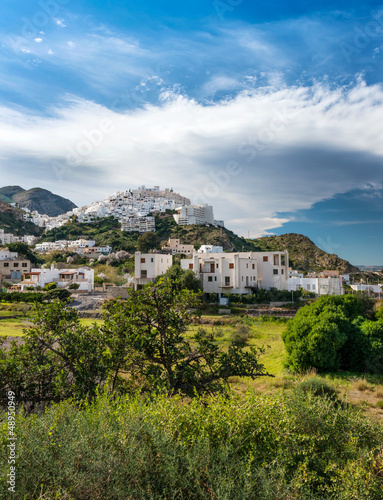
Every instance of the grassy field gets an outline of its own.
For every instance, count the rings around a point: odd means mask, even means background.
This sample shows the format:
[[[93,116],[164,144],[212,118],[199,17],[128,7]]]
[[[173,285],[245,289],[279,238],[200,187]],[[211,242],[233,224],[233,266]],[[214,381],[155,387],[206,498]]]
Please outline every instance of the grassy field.
[[[283,366],[286,354],[282,338],[282,334],[286,327],[286,323],[279,321],[265,321],[259,318],[254,318],[211,316],[203,316],[202,320],[207,324],[194,324],[189,327],[186,336],[191,339],[200,327],[207,332],[214,332],[219,343],[223,346],[227,346],[238,325],[243,324],[249,326],[251,330],[247,346],[265,347],[265,353],[261,355],[260,361],[265,367],[266,371],[275,377],[261,377],[254,380],[246,378],[232,377],[230,381],[233,388],[240,392],[244,392],[249,388],[256,388],[259,392],[285,390],[291,390],[298,383],[315,375],[314,371],[301,375],[289,373]],[[363,411],[371,414],[374,418],[383,419],[383,375],[360,374],[345,372],[317,375],[334,386],[340,397],[357,406]],[[16,319],[7,319],[7,313],[11,311],[0,311],[0,336],[23,336],[23,329],[27,328],[29,324],[28,317],[21,316]],[[103,320],[90,318],[82,318],[80,323],[86,326],[91,326],[95,323],[101,325]]]

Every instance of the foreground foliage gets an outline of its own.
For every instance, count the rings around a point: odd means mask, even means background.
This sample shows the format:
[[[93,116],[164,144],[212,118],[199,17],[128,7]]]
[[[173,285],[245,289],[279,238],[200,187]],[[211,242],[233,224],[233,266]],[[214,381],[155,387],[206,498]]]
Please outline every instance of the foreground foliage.
[[[383,432],[380,426],[369,421],[348,407],[325,396],[318,397],[304,391],[296,391],[290,394],[259,395],[255,393],[201,401],[197,398],[187,404],[178,397],[159,396],[145,399],[124,397],[114,402],[102,396],[93,404],[76,405],[67,401],[51,408],[42,415],[18,415],[16,424],[18,453],[16,499],[106,499],[125,500],[210,499],[221,500],[266,499],[270,500],[297,499],[377,500],[382,498],[383,478],[382,446]],[[7,428],[4,416],[0,445],[0,498],[7,498],[5,475],[7,471]]]

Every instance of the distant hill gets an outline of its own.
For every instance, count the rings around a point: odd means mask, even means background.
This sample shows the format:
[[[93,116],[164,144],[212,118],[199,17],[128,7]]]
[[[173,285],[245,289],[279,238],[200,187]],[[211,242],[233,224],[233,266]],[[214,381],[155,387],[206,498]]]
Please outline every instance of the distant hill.
[[[25,222],[22,218],[23,212],[20,210],[11,206],[7,203],[3,201],[0,201],[0,229],[4,229],[6,233],[7,232],[16,235],[24,235],[28,234],[37,236],[41,235],[43,230],[34,224],[30,222]]]
[[[19,186],[7,186],[0,189],[0,199],[9,203],[17,203],[22,208],[27,208],[32,211],[36,211],[42,214],[46,214],[53,217],[68,212],[77,206],[69,200],[55,194],[48,190],[40,188],[34,188],[26,190]]]
[[[0,188],[0,200],[2,200],[8,203],[12,203],[13,201],[13,197],[17,194],[24,192],[25,192],[25,189],[24,189],[19,186],[6,186],[2,188]]]
[[[333,254],[329,254],[320,249],[307,237],[299,234],[287,234],[279,236],[264,237],[252,240],[240,237],[228,229],[209,226],[180,226],[176,224],[171,214],[156,215],[156,233],[163,243],[170,237],[179,239],[186,244],[192,244],[197,248],[203,244],[209,244],[221,246],[227,251],[275,251],[289,249],[290,265],[295,269],[306,271],[318,271],[326,269],[337,269],[343,273],[359,272],[357,268],[346,261]],[[132,253],[136,250],[139,233],[129,233],[121,231],[118,221],[112,218],[108,218],[92,224],[82,224],[75,221],[70,221],[65,225],[50,231],[44,236],[43,241],[53,241],[61,239],[75,239],[83,237],[89,239],[94,239],[98,245],[108,244],[115,250],[125,250]]]
[[[294,233],[284,234],[285,235],[264,237],[252,240],[257,248],[261,251],[273,251],[287,249],[289,253],[290,264],[293,268],[305,271],[320,271],[326,269],[336,269],[345,274],[359,272],[359,269],[345,260],[340,258],[335,254],[330,254],[320,249],[307,237],[303,235]]]

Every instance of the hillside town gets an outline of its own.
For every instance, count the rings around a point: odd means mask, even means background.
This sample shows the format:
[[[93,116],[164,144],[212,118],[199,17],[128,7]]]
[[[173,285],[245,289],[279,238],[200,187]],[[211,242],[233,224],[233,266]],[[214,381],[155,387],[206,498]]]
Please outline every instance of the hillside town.
[[[190,200],[168,188],[160,190],[159,186],[148,188],[142,186],[138,188],[116,193],[107,197],[102,201],[93,202],[88,206],[77,208],[56,217],[50,217],[45,214],[41,214],[36,211],[31,211],[25,207],[19,207],[26,212],[23,219],[47,230],[59,227],[67,223],[74,216],[81,223],[91,223],[104,218],[113,217],[118,220],[121,225],[121,230],[131,232],[137,231],[141,233],[155,230],[155,220],[151,213],[163,213],[169,210],[177,212],[174,217],[177,224],[184,225],[195,224],[200,225],[209,224],[223,227],[224,221],[214,219],[213,207],[206,204],[191,205]]]
[[[366,292],[380,295],[382,289],[380,284],[352,283],[349,274],[341,274],[336,268],[317,272],[304,272],[290,267],[288,250],[258,252],[252,251],[224,251],[223,247],[206,243],[198,246],[184,243],[180,238],[169,238],[167,242],[163,242],[161,250],[155,249],[148,253],[138,251],[131,257],[134,261],[134,271],[125,274],[124,283],[119,283],[118,288],[137,290],[147,283],[154,282],[172,267],[175,256],[182,271],[192,271],[198,280],[205,295],[215,294],[219,297],[229,294],[242,296],[250,294],[257,290],[284,290],[290,292],[302,290],[315,296],[344,294],[345,284],[351,292]],[[94,263],[106,259],[113,259],[114,249],[110,244],[96,245],[96,239],[83,238],[48,241],[33,235],[15,235],[0,228],[0,245],[4,248],[0,253],[0,278],[4,290],[9,292],[42,289],[51,283],[60,288],[68,289],[73,293],[95,293]],[[78,224],[92,224],[111,217],[118,221],[121,231],[142,234],[147,233],[152,234],[156,231],[155,214],[171,214],[176,224],[182,226],[203,226],[215,228],[224,227],[224,221],[214,219],[213,207],[206,204],[193,205],[189,199],[169,188],[161,190],[158,185],[151,188],[141,186],[136,189],[121,191],[109,196],[104,199],[53,217],[20,207],[24,211],[23,218],[47,231],[61,227],[75,219]],[[81,266],[74,265],[75,259],[68,256],[67,267],[61,262],[59,267],[55,262],[32,267],[31,261],[16,252],[7,251],[7,245],[22,243],[44,259],[57,253],[76,256],[83,259]],[[98,292],[107,290],[104,284],[103,289]]]

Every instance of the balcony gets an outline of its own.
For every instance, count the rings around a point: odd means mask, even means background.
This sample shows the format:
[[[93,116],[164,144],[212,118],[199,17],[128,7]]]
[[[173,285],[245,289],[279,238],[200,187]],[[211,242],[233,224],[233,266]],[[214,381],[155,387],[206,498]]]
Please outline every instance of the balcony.
[[[225,283],[227,282],[223,283],[220,286],[220,288],[233,288],[233,284],[229,283]]]

